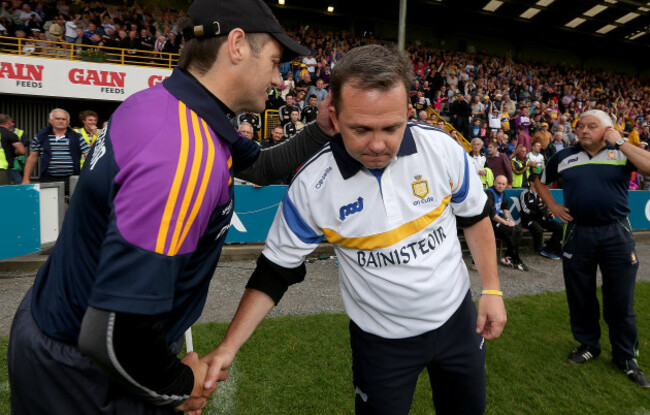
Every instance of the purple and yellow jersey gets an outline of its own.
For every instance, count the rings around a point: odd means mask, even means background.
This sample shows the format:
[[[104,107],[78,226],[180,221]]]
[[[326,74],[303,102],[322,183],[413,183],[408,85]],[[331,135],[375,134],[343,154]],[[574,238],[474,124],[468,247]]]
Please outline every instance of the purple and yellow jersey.
[[[88,305],[103,310],[146,315],[165,315],[167,341],[174,341],[199,317],[207,296],[208,286],[217,264],[233,212],[233,171],[247,167],[258,157],[260,147],[237,133],[213,96],[189,75],[177,69],[167,81],[132,96],[119,106],[98,138],[86,161],[55,248],[47,262],[39,271],[34,287],[33,314],[42,332],[59,340],[76,344],[82,318]]]

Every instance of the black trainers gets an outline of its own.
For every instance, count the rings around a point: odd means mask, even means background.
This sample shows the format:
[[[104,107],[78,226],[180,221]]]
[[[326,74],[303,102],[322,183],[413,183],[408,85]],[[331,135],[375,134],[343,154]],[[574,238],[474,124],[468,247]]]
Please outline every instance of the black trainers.
[[[516,270],[517,269],[523,271],[528,271],[529,269],[527,265],[522,262],[524,261],[518,260],[515,263]]]
[[[594,349],[587,345],[581,345],[580,347],[572,351],[568,356],[568,360],[573,363],[578,364],[585,363],[596,358],[600,355],[600,351]]]
[[[630,380],[638,384],[644,388],[650,388],[650,382],[640,368],[636,367],[636,368],[625,371],[626,374]]]

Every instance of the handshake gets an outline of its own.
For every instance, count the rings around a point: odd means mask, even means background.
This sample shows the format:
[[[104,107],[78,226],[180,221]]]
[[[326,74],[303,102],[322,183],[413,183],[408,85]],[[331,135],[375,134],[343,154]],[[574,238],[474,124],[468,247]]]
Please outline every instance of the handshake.
[[[225,381],[229,377],[227,370],[231,365],[236,353],[220,345],[211,352],[200,358],[196,352],[190,352],[181,359],[182,363],[188,366],[192,369],[194,376],[194,387],[189,399],[175,409],[178,411],[188,411],[189,415],[200,415],[202,409],[207,403],[208,398],[217,388],[217,382]]]

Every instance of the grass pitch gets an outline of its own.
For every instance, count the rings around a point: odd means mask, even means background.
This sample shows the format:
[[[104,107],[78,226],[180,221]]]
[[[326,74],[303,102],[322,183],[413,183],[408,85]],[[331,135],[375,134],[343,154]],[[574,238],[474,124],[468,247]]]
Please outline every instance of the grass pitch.
[[[617,414],[650,414],[650,392],[631,382],[611,364],[611,348],[609,344],[607,326],[601,320],[603,354],[594,361],[584,365],[574,365],[566,362],[566,356],[576,345],[570,333],[566,298],[563,292],[505,299],[509,321],[501,338],[487,342],[487,414]],[[340,314],[321,314],[310,316],[270,318],[265,320],[237,356],[228,381],[222,383],[203,414],[354,414],[354,390],[352,386],[351,362],[347,316]],[[650,375],[650,283],[637,283],[635,309],[640,339],[640,365]],[[206,353],[219,342],[227,327],[225,323],[210,323],[194,326],[194,347],[199,354]],[[434,414],[427,375],[423,373],[419,380],[412,407],[411,414]],[[7,339],[0,339],[0,414],[9,414],[9,390],[6,365]]]

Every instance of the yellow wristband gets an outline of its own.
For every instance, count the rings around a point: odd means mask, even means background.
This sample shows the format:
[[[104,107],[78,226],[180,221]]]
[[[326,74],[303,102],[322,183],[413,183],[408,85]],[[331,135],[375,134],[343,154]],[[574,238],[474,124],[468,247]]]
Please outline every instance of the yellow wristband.
[[[503,292],[499,290],[482,290],[481,294],[484,295],[494,295],[503,296]]]

